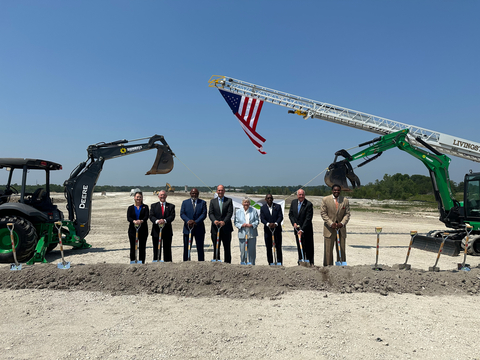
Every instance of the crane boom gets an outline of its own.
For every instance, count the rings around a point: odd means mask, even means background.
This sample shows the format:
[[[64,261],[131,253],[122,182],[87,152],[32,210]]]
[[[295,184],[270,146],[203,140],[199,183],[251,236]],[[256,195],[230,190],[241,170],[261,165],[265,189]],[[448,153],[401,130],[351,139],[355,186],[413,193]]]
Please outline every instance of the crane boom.
[[[312,100],[295,95],[268,88],[225,76],[213,75],[209,81],[209,87],[215,87],[233,93],[262,100],[269,103],[286,107],[292,112],[302,116],[306,119],[315,118],[367,131],[381,135],[385,135],[405,129],[409,129],[408,140],[410,144],[421,147],[425,147],[423,142],[440,152],[480,163],[480,143],[463,139],[453,136],[403,123],[323,102]]]

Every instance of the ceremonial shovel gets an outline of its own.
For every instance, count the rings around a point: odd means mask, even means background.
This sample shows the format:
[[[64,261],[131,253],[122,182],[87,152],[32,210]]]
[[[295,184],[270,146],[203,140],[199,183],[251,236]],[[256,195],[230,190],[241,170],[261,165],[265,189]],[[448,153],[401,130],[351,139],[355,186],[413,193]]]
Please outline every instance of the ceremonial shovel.
[[[302,244],[301,237],[303,232],[300,231],[296,229],[294,230],[297,231],[298,239],[301,252],[302,259],[300,260],[299,261],[299,265],[306,267],[309,267],[310,265],[310,261],[305,259]]]
[[[138,260],[139,256],[139,236],[138,234],[141,224],[137,225],[135,225],[136,234],[135,247],[135,260],[131,261],[130,260],[130,264],[142,264],[142,261]]]
[[[61,230],[62,222],[58,221],[60,222],[55,222],[55,227],[57,228],[58,232],[59,242],[62,260],[62,262],[57,264],[57,267],[60,269],[69,269],[70,267],[70,262],[66,262],[64,258],[63,245],[62,241],[62,237]]]
[[[270,230],[272,234],[272,240],[273,254],[273,258],[274,262],[269,265],[276,265],[280,266],[283,264],[278,262],[277,261],[276,246],[274,234],[275,230],[275,228],[270,228]]]
[[[399,269],[411,270],[411,265],[407,264],[409,257],[412,245],[414,241],[415,236],[417,235],[417,231],[411,231],[410,233],[411,237],[410,244],[409,242],[409,247],[407,253],[406,259],[404,264],[401,264],[399,265]]]
[[[162,237],[163,224],[162,224],[160,225],[159,226],[160,229],[159,234],[159,239],[158,246],[157,259],[152,261],[153,263],[162,262],[162,263],[165,261],[161,260],[160,259],[161,255]]]
[[[189,234],[188,247],[188,261],[192,260],[191,259],[191,251],[192,235],[192,231],[194,227],[193,225],[191,229],[189,225],[187,225],[189,230]]]
[[[347,266],[347,263],[341,261],[341,248],[339,235],[339,231],[340,230],[336,229],[337,237],[337,244],[339,259],[339,261],[336,261],[335,264],[337,266]]]
[[[7,227],[10,232],[10,236],[12,248],[13,255],[14,261],[15,262],[10,264],[10,270],[12,271],[21,270],[22,266],[22,265],[18,263],[16,255],[16,251],[15,246],[13,232],[14,228],[14,224],[13,223],[9,223],[8,222]]]
[[[222,262],[219,258],[218,260],[215,258],[219,257],[219,244],[220,230],[222,226],[217,226],[217,231],[216,246],[214,255],[214,259],[211,260],[211,262]]]
[[[440,271],[439,267],[437,267],[438,262],[443,249],[443,247],[447,238],[449,237],[449,233],[445,232],[444,234],[443,232],[443,240],[440,246],[437,256],[436,261],[433,267],[429,267],[429,271],[439,272]]]
[[[458,264],[458,269],[461,270],[465,271],[469,271],[471,270],[468,264],[465,264],[466,260],[468,246],[469,240],[469,236],[474,227],[469,224],[466,224],[467,237],[466,238],[464,253],[464,259],[462,264]]]
[[[382,230],[382,228],[380,227],[376,227],[375,230],[377,234],[377,238],[376,255],[376,262],[373,268],[372,269],[377,271],[381,271],[384,269],[378,266],[379,247],[379,236]]]

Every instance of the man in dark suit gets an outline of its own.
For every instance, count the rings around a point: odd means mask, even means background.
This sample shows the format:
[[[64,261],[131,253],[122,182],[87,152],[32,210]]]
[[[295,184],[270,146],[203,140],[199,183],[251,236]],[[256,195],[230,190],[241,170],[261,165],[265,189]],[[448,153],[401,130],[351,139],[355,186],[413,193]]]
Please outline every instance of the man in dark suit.
[[[291,204],[289,214],[289,218],[294,229],[296,240],[299,260],[302,259],[298,237],[298,233],[301,233],[301,238],[305,260],[309,260],[312,265],[314,264],[314,250],[313,227],[312,221],[313,215],[313,204],[305,198],[305,191],[301,189],[297,191],[297,199],[292,201]]]
[[[154,260],[161,259],[161,253],[159,258],[158,249],[160,227],[162,227],[162,246],[164,250],[164,262],[172,262],[172,256],[171,247],[173,234],[172,227],[172,223],[175,218],[175,205],[166,202],[167,194],[165,190],[161,190],[158,195],[159,201],[151,206],[150,213],[150,219],[153,224],[151,234],[152,235],[153,251]]]
[[[219,250],[217,254],[216,247],[217,235],[218,227],[220,227],[220,241],[223,245],[224,249],[224,258],[226,263],[231,263],[231,233],[233,232],[233,228],[231,219],[233,215],[233,204],[232,199],[225,197],[225,189],[223,185],[217,185],[217,193],[218,197],[211,200],[208,213],[209,217],[212,222],[211,229],[211,236],[214,247],[214,260],[220,260]]]
[[[278,263],[283,263],[282,248],[282,229],[281,224],[283,220],[283,214],[281,206],[273,202],[273,197],[271,194],[267,194],[265,198],[266,202],[260,209],[260,217],[261,221],[264,225],[264,238],[266,247],[268,264],[272,264],[274,261],[272,251],[272,231],[275,241],[275,245],[277,260]]]
[[[204,261],[204,244],[205,230],[204,221],[207,215],[207,209],[206,202],[198,198],[199,194],[198,189],[194,188],[190,191],[191,198],[182,202],[180,216],[184,222],[183,235],[184,245],[183,260],[188,261],[188,245],[190,230],[192,235],[195,239],[198,257],[198,261]]]

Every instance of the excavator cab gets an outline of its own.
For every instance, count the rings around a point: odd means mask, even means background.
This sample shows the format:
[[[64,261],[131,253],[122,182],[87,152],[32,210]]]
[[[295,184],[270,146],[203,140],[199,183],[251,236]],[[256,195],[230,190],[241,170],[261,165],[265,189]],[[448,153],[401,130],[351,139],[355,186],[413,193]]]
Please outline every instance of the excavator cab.
[[[160,174],[166,174],[170,172],[174,166],[173,156],[171,151],[164,151],[166,150],[163,146],[159,145],[157,147],[157,152],[156,156],[155,161],[152,167],[145,175]]]
[[[346,150],[340,150],[335,153],[335,157],[334,162],[330,164],[326,172],[324,179],[326,185],[330,187],[337,185],[341,186],[342,191],[352,191],[347,182],[347,178],[349,180],[353,189],[360,186],[360,181],[358,177],[354,172],[349,160],[351,157]],[[338,156],[342,156],[346,159],[339,161],[337,161]]]

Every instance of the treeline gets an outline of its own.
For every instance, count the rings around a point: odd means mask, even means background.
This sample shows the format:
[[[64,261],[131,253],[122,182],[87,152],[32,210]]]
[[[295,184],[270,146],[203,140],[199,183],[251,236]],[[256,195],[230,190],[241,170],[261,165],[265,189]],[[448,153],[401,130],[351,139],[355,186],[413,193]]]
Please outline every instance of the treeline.
[[[433,187],[430,177],[421,175],[411,175],[396,173],[398,174],[391,175],[385,174],[382,180],[377,180],[373,183],[370,183],[357,189],[349,195],[355,198],[374,199],[384,200],[386,199],[403,200],[417,198],[419,197],[426,200],[434,200]],[[463,182],[457,183],[451,181],[451,187],[453,194],[460,198],[463,198]]]
[[[385,174],[382,180],[377,180],[373,183],[369,183],[347,194],[353,198],[376,199],[383,200],[387,199],[400,200],[415,199],[434,200],[432,184],[430,177],[422,175],[411,175],[397,173],[393,175]],[[255,195],[262,195],[269,194],[287,196],[295,192],[302,185],[290,186],[252,186],[234,187],[226,184],[225,188],[228,193],[240,192]],[[146,193],[152,193],[155,191],[164,189],[164,187],[140,186],[120,186],[103,185],[94,187],[96,192],[130,192],[131,189],[137,188]],[[307,186],[303,188],[308,196],[324,196],[330,194],[332,190],[324,185],[319,186]],[[457,196],[459,201],[463,196],[463,182],[457,183],[451,181],[452,192]],[[52,184],[50,187],[52,192],[64,192],[64,186]],[[209,188],[205,186],[198,186],[197,189],[201,192],[208,192],[216,189],[215,184]],[[32,193],[36,189],[46,185],[26,185],[26,192]],[[183,191],[185,186],[172,186],[179,191]],[[21,186],[17,184],[12,184],[16,189],[20,191]]]

